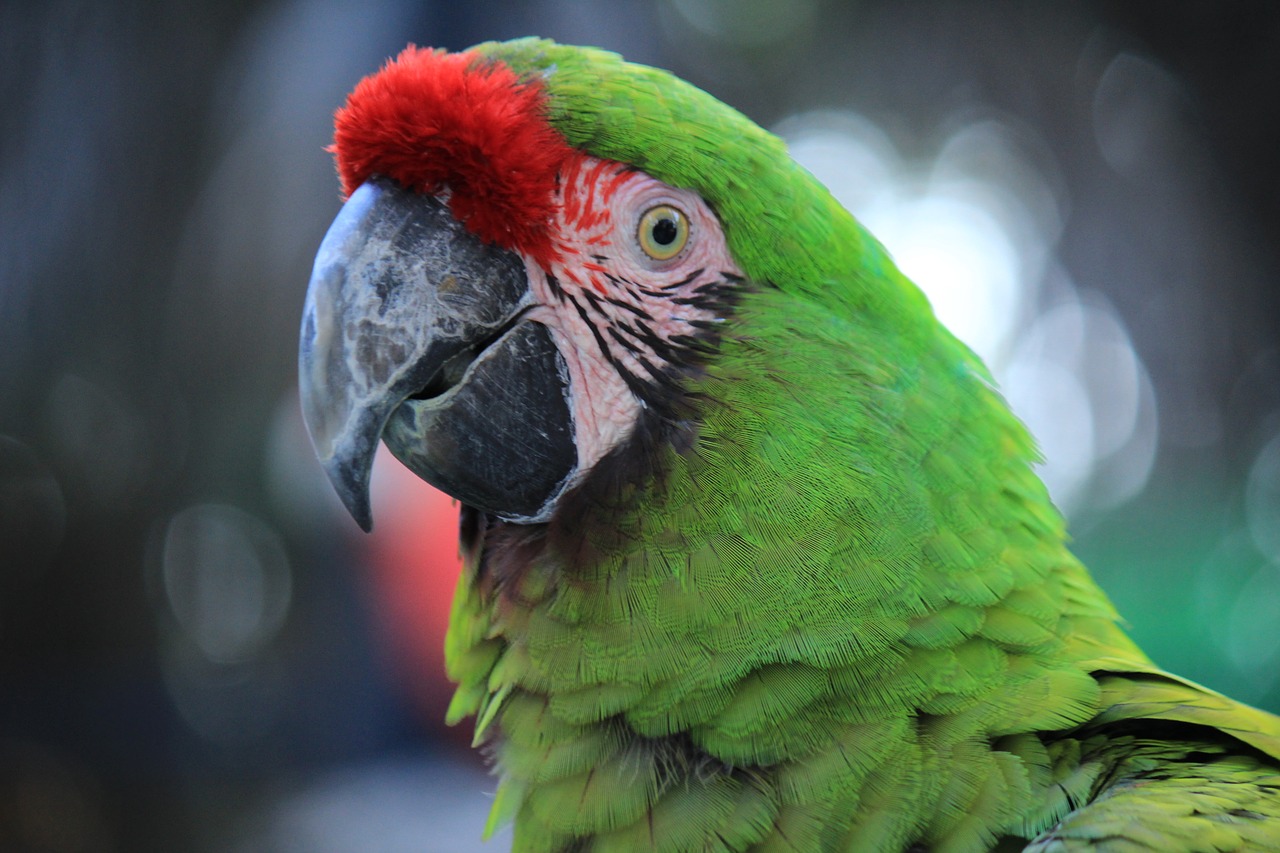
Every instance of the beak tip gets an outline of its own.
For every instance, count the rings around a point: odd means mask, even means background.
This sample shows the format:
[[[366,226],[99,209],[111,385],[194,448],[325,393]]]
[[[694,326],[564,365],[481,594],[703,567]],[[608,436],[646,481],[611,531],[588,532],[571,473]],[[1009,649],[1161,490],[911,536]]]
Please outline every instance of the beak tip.
[[[362,511],[358,513],[354,512],[352,514],[354,519],[365,534],[371,533],[373,529],[373,520],[371,511],[366,508]]]
[[[369,484],[370,479],[371,453],[363,465],[360,459],[328,459],[323,466],[334,490],[347,511],[364,532],[371,533],[373,522]]]
[[[363,495],[341,494],[342,502],[353,519],[365,533],[371,533],[373,526],[373,520],[371,507],[366,491]]]

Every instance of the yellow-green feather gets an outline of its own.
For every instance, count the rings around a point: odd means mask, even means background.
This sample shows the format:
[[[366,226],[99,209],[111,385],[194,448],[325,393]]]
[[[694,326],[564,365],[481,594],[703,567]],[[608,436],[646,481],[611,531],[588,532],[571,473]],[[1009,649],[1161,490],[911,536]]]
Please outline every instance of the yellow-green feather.
[[[690,85],[601,51],[523,40],[475,49],[547,84],[551,121],[572,144],[700,192],[716,211],[747,282],[715,356],[692,386],[699,419],[691,448],[661,447],[653,480],[613,484],[586,517],[555,520],[521,569],[495,584],[473,553],[459,587],[447,649],[449,674],[460,683],[449,719],[475,714],[503,777],[494,820],[516,817],[516,850],[928,850],[968,853],[993,849],[1149,849],[1099,843],[1122,829],[1136,846],[1160,839],[1257,840],[1280,824],[1273,781],[1280,756],[1280,721],[1159,671],[1122,632],[1109,602],[1066,548],[1064,525],[1033,470],[1035,447],[975,357],[937,323],[919,291],[896,270],[882,248],[764,130]],[[1141,737],[1144,722],[1197,742]]]

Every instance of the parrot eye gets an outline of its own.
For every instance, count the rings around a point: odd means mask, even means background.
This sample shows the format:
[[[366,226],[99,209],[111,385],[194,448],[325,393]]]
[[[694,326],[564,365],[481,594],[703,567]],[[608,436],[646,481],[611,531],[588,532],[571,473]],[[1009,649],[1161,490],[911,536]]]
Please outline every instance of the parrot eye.
[[[663,261],[672,259],[682,251],[689,239],[689,222],[684,213],[675,207],[668,205],[659,205],[649,209],[641,216],[637,235],[640,246],[644,253],[654,260]]]

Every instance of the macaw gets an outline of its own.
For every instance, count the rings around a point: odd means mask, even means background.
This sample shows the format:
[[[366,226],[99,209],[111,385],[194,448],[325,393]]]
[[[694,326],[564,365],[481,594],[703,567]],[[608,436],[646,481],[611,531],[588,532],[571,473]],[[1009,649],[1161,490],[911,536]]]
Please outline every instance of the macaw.
[[[1113,606],[1067,547],[1064,523],[1032,468],[1038,451],[977,357],[946,330],[880,244],[769,133],[691,84],[608,52],[529,38],[452,52],[410,47],[357,85],[337,114],[333,150],[346,201],[320,246],[305,303],[299,360],[304,416],[324,470],[355,519],[368,530],[370,462],[380,439],[410,470],[460,501],[463,566],[446,643],[453,723],[470,715],[501,776],[488,829],[513,820],[516,851],[1280,851],[1280,719],[1161,670],[1124,634]]]

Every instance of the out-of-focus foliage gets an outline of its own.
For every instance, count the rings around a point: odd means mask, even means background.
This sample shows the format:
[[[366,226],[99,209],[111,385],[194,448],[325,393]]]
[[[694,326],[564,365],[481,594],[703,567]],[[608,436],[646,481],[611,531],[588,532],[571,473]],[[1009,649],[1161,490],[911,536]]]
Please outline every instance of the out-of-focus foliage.
[[[0,546],[0,850],[472,850],[490,789],[471,756],[436,730],[442,676],[404,666],[388,611],[387,576],[367,567],[370,553],[328,492],[299,422],[293,387],[298,314],[313,252],[340,202],[327,154],[331,113],[354,82],[409,41],[453,47],[530,33],[603,46],[680,73],[774,129],[877,232],[952,325],[989,360],[1013,403],[1043,439],[1046,478],[1073,521],[1078,551],[1116,600],[1138,640],[1164,666],[1260,705],[1280,710],[1280,298],[1276,283],[1280,222],[1280,129],[1264,119],[1280,109],[1280,16],[1262,4],[948,2],[944,0],[694,0],[461,4],[319,0],[145,3],[61,2],[0,4]]]

